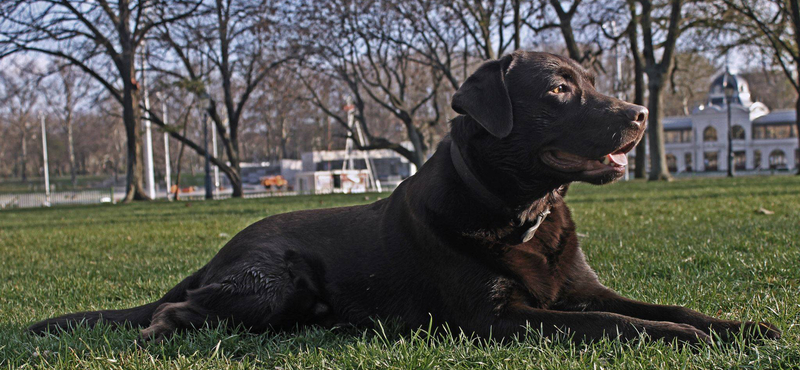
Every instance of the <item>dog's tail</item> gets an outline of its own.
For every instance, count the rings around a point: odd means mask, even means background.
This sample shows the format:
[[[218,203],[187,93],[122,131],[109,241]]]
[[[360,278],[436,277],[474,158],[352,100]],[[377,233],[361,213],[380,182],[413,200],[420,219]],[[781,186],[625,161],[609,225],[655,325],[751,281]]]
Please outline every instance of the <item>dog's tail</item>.
[[[100,322],[114,326],[129,324],[135,327],[148,326],[155,310],[164,303],[185,301],[187,291],[196,288],[199,283],[201,270],[186,278],[173,288],[157,301],[128,309],[91,311],[74,313],[43,320],[32,325],[27,330],[36,334],[42,334],[47,332],[70,331],[79,325],[85,325],[89,327],[93,327]]]

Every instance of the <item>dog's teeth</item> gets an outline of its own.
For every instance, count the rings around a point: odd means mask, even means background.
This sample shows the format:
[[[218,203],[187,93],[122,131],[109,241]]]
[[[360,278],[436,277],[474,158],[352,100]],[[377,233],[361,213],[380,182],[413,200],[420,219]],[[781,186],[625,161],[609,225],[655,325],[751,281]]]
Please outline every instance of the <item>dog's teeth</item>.
[[[607,156],[603,158],[602,163],[605,165],[610,165],[610,158]]]

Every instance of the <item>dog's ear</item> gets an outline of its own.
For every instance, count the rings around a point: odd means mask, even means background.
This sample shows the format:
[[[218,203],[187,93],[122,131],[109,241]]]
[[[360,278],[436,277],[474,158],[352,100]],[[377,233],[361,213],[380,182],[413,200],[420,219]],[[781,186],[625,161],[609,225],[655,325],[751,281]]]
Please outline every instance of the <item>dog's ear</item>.
[[[511,101],[506,86],[504,76],[512,60],[512,55],[507,55],[499,59],[486,62],[463,83],[453,96],[451,105],[454,111],[460,114],[469,115],[474,119],[491,134],[498,138],[504,138],[511,132],[513,125],[513,117]]]

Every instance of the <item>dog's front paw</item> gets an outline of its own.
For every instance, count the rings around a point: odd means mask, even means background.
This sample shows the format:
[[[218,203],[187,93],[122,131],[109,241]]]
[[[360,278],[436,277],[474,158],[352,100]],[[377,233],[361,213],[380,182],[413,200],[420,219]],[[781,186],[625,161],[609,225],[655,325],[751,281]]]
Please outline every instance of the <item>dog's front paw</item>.
[[[772,340],[776,340],[781,338],[781,333],[776,326],[766,322],[745,322],[743,325],[743,329],[745,337],[754,338],[758,339],[763,338]]]
[[[766,322],[746,322],[728,321],[730,322],[716,323],[711,325],[711,330],[719,336],[721,340],[728,342],[733,341],[740,336],[745,340],[760,339],[766,339],[775,340],[780,339],[781,333],[776,326]]]
[[[680,343],[685,344],[691,344],[710,343],[711,339],[708,334],[690,325],[686,324],[667,322],[658,322],[645,329],[647,334],[654,340],[663,340],[668,343],[672,342],[676,340]]]
[[[148,327],[141,330],[137,342],[142,344],[149,343],[157,344],[162,342],[169,338],[173,333],[174,329],[162,324],[154,323]]]

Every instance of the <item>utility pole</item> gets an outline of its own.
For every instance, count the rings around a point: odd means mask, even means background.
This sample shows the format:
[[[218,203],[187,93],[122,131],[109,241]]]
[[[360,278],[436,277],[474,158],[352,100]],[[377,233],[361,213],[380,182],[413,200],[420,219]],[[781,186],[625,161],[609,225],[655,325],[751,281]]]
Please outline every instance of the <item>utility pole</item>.
[[[355,107],[352,103],[353,99],[349,94],[346,98],[346,102],[345,109],[347,113],[347,120],[348,132],[346,140],[345,153],[342,170],[347,170],[349,167],[350,171],[354,169],[354,165],[351,153],[353,149],[354,143],[352,128],[355,117]]]
[[[142,77],[141,77],[143,92],[145,110],[144,115],[144,119],[146,139],[146,160],[147,182],[148,192],[151,199],[156,199],[154,174],[153,151],[153,147],[150,116],[149,111],[150,110],[149,97],[146,79],[145,61],[146,57],[146,43],[143,42],[143,46],[141,56],[141,69]]]
[[[727,152],[728,150],[727,167],[727,177],[734,177],[733,158],[734,156],[732,148],[732,138],[733,138],[731,126],[731,105],[734,92],[734,88],[729,81],[731,78],[728,67],[726,66],[725,74],[723,80],[723,88],[727,110],[727,140],[728,145]]]
[[[47,143],[46,126],[44,114],[40,113],[42,136],[43,163],[44,171],[45,189],[45,193],[46,197],[45,206],[49,207],[51,204],[50,190],[49,169],[49,165]]]
[[[204,141],[205,163],[205,179],[204,183],[205,187],[205,199],[209,200],[214,198],[211,187],[210,162],[210,158],[208,144],[208,111],[210,103],[210,98],[205,91],[201,96],[200,100],[203,111],[203,135]]]
[[[214,194],[218,196],[219,194],[219,189],[220,185],[219,178],[219,169],[217,165],[214,165]],[[216,130],[212,130],[212,153],[215,158],[218,158],[217,138],[217,134]]]
[[[169,139],[169,133],[165,130],[163,134],[165,153],[165,178],[167,198],[169,200],[171,200],[170,196],[169,196],[171,188],[171,167],[170,162]],[[167,108],[166,101],[160,92],[156,92],[157,96],[161,102],[162,108],[162,119],[165,126],[168,124],[168,113]]]
[[[619,51],[619,46],[615,44],[614,49],[615,66],[614,81],[613,87],[617,98],[621,100],[625,100],[625,93],[623,92],[621,79],[622,71],[622,62]],[[627,165],[625,169],[624,180],[628,181],[630,177],[630,169]],[[617,33],[616,21],[611,21],[612,34],[616,35]]]

